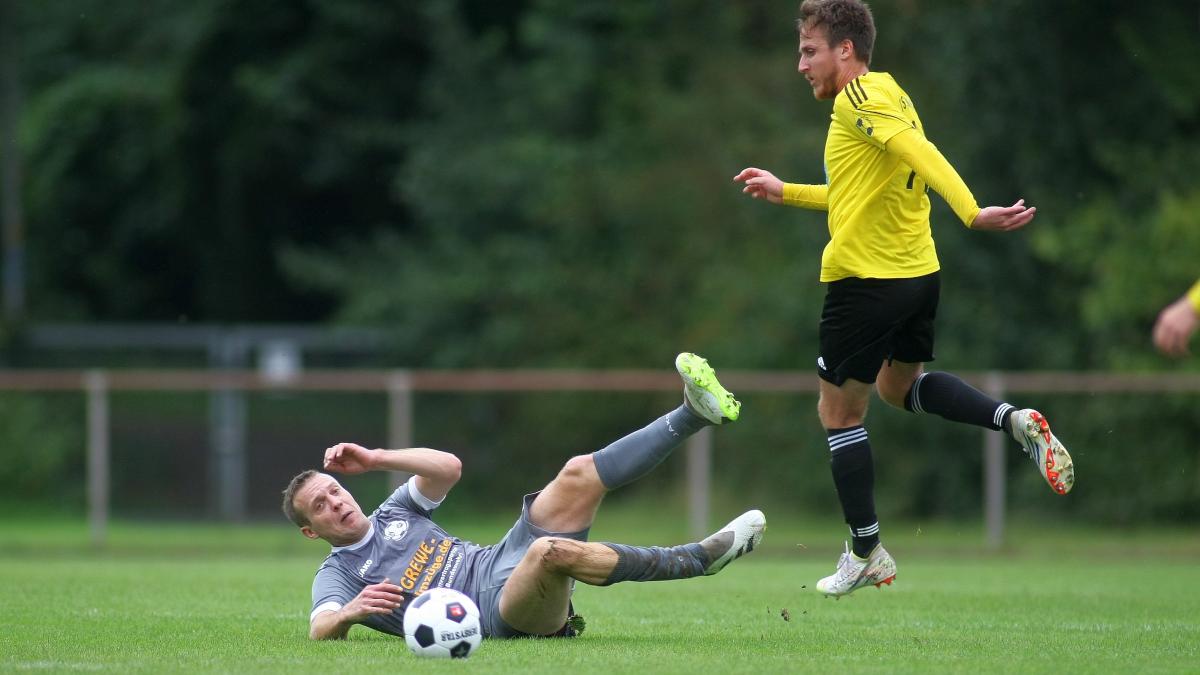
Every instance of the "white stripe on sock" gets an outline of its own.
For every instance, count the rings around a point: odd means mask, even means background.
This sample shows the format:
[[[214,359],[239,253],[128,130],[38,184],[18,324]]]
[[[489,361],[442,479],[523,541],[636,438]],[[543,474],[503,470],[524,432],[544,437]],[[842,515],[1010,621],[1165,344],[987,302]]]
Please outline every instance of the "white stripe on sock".
[[[829,444],[831,452],[832,451],[868,440],[867,431],[864,429],[860,429],[852,435],[840,437],[838,440],[831,439]]]
[[[1003,428],[1002,421],[1006,415],[1007,415],[1016,408],[1010,404],[1004,403],[997,408],[994,414],[993,425]]]
[[[860,537],[870,536],[879,532],[879,523],[875,522],[874,524],[861,528],[856,529],[852,527],[850,529],[852,536]]]
[[[841,443],[829,445],[832,452],[845,447],[855,445],[864,441],[868,439],[864,435],[864,437],[858,439],[854,439]]]
[[[925,413],[920,401],[919,388],[922,381],[929,373],[923,373],[917,377],[912,387],[912,408],[914,413]]]
[[[848,431],[841,432],[828,437],[828,441],[832,443],[853,435],[865,434],[866,432],[865,427],[857,427]]]

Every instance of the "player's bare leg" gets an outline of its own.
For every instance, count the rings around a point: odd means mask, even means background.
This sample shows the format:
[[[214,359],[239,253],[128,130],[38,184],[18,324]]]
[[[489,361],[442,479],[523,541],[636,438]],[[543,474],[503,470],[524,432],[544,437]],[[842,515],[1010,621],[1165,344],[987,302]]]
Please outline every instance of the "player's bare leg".
[[[869,584],[891,584],[896,575],[895,562],[879,542],[879,528],[875,513],[873,493],[873,460],[864,423],[872,385],[850,379],[839,387],[823,379],[820,383],[819,415],[826,430],[831,451],[831,468],[847,523],[850,527],[855,550],[848,545],[839,560],[835,574],[817,581],[817,588],[826,595],[841,596]],[[881,367],[875,386],[883,400],[894,404],[890,397],[894,390],[902,388],[905,392],[920,369],[921,364],[896,364]]]
[[[821,378],[819,386],[818,414],[822,424],[827,429],[833,429],[861,425],[867,412],[872,385],[854,380],[847,380],[839,387]]]
[[[830,448],[830,468],[846,522],[850,529],[853,544],[839,560],[837,574],[818,581],[818,588],[827,594],[838,595],[848,593],[860,587],[858,583],[866,570],[878,567],[868,563],[881,552],[891,564],[889,583],[894,574],[895,566],[880,544],[879,527],[874,505],[874,466],[867,430],[863,425],[873,385],[848,378],[840,386],[821,378],[818,411]],[[885,376],[882,390],[886,390],[892,381]],[[891,375],[907,375],[895,370]]]
[[[557,476],[539,493],[530,506],[530,522],[550,532],[576,532],[589,528],[594,520],[598,508],[607,490],[599,476],[592,455],[579,455],[568,460]]]
[[[573,457],[530,506],[530,519],[533,524],[551,532],[575,532],[589,528],[605,493],[634,481],[652,471],[689,437],[708,425],[717,425],[735,421],[740,414],[740,403],[719,382],[714,371],[705,359],[689,352],[676,356],[675,365],[683,384],[684,403],[643,428],[630,433],[591,455]]]
[[[616,551],[599,543],[582,542],[570,539],[545,537],[537,539],[530,547],[505,584],[499,602],[500,615],[507,624],[519,631],[533,635],[550,635],[560,630],[568,619],[572,578],[594,585],[602,584],[617,563],[618,555]]]
[[[878,373],[876,384],[876,389],[881,399],[888,404],[901,410],[905,410],[905,399],[917,379],[923,372],[924,363],[909,363],[897,361],[891,361],[883,364]]]
[[[548,634],[559,630],[566,618],[572,579],[597,586],[632,580],[642,581],[683,578],[714,573],[755,546],[765,528],[765,517],[752,510],[702,542],[669,548],[595,544],[554,536],[536,539],[505,584],[500,600],[501,615],[512,628],[532,634]],[[683,384],[684,403],[674,410],[592,454],[572,457],[529,506],[529,522],[549,532],[582,532],[590,527],[604,495],[649,473],[689,437],[706,426],[736,421],[741,404],[721,385],[708,361],[692,353],[678,354],[675,363]]]
[[[610,543],[594,543],[556,537],[543,537],[534,541],[504,586],[500,601],[500,614],[506,623],[523,632],[538,635],[550,635],[561,629],[567,619],[572,579],[591,585],[606,586],[625,581],[661,581],[716,574],[733,561],[752,551],[761,541],[766,525],[765,515],[756,509],[743,514],[700,542],[670,547],[641,547]]]

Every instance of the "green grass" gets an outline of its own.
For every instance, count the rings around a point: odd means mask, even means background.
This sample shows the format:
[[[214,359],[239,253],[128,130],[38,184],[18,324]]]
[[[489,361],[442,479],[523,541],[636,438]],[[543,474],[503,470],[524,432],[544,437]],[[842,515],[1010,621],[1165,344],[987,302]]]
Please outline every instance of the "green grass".
[[[977,524],[893,525],[887,544],[899,562],[899,577],[893,588],[863,590],[840,601],[823,599],[812,589],[816,579],[832,571],[843,529],[835,523],[775,523],[767,533],[767,546],[714,578],[576,590],[576,607],[589,621],[585,634],[577,640],[488,641],[467,663],[417,662],[401,641],[356,627],[346,642],[316,643],[306,640],[309,584],[325,549],[280,526],[116,525],[108,550],[88,552],[83,524],[60,521],[0,523],[0,672],[388,672],[418,668],[424,671],[629,673],[816,672],[1195,672],[1200,658],[1200,592],[1194,585],[1198,544],[1194,531],[1105,533],[1089,530],[1015,526],[1005,552],[985,554]],[[597,525],[595,539],[639,540],[673,533],[646,530],[644,514],[619,509]],[[488,542],[509,517],[454,527]]]

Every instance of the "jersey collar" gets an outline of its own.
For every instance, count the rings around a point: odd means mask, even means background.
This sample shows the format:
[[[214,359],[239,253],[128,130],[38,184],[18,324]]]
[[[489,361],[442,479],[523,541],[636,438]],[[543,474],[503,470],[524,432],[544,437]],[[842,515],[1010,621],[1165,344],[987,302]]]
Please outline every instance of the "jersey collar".
[[[369,526],[368,532],[358,541],[354,543],[339,547],[335,546],[331,548],[331,553],[348,550],[355,550],[360,548],[370,541],[374,533],[374,520],[368,518]]]

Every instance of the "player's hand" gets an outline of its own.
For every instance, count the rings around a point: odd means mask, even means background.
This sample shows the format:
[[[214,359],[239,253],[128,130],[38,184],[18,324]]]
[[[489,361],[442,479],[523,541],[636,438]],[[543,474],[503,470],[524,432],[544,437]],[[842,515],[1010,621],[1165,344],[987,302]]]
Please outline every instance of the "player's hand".
[[[340,443],[326,449],[324,457],[323,468],[328,471],[332,471],[348,475],[357,474],[372,470],[373,466],[374,451],[353,443]]]
[[[1200,323],[1200,319],[1188,299],[1184,297],[1169,305],[1160,313],[1153,330],[1153,341],[1158,350],[1165,355],[1173,357],[1182,357],[1189,354],[1188,341]]]
[[[742,182],[746,184],[742,192],[756,199],[765,199],[774,204],[782,204],[783,182],[768,171],[752,167],[744,169],[732,179],[736,182]]]
[[[392,613],[403,604],[404,598],[401,587],[391,583],[389,579],[384,579],[381,583],[367,585],[358,595],[341,609],[344,620],[357,623],[365,619],[371,615]]]
[[[1036,213],[1036,207],[1026,207],[1022,198],[1013,205],[1009,207],[990,206],[981,210],[971,225],[971,229],[986,231],[1010,231],[1018,229],[1029,223]]]

